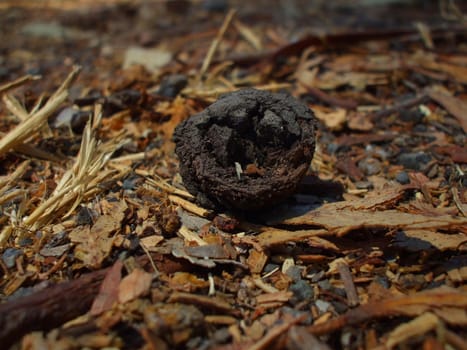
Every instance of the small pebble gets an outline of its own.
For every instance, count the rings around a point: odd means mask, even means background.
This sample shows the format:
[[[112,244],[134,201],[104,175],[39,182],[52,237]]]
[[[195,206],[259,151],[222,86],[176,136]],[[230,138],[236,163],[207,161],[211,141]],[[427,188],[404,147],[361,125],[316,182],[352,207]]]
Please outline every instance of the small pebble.
[[[293,292],[294,295],[291,301],[292,303],[296,303],[307,300],[312,300],[314,296],[314,292],[312,287],[311,287],[309,283],[303,280],[299,280],[299,281],[293,284],[289,287],[289,290]]]
[[[26,238],[21,238],[18,243],[19,246],[21,247],[25,247],[33,244],[34,243],[33,239],[29,237],[24,237]]]
[[[374,186],[372,182],[370,181],[359,181],[355,183],[356,188],[359,189],[368,189],[368,190],[373,188]]]
[[[141,177],[137,176],[130,176],[123,181],[122,188],[125,190],[134,190],[144,181]]]
[[[424,169],[426,166],[431,160],[432,159],[430,155],[423,152],[414,152],[412,153],[403,153],[399,155],[398,160],[397,160],[399,164],[404,166],[406,168],[420,171]]]
[[[339,145],[335,143],[329,143],[327,146],[327,152],[330,154],[334,154],[338,151],[339,147]]]
[[[382,166],[380,161],[374,158],[363,158],[358,164],[359,169],[363,172],[368,176],[374,175],[378,174],[381,170]]]
[[[277,264],[267,263],[263,270],[263,271],[265,274],[269,273],[279,268],[279,265]]]
[[[301,321],[301,324],[305,325],[307,324],[311,324],[313,321],[313,317],[309,311],[305,310],[298,310],[291,307],[285,306],[281,309],[281,312],[285,315],[287,314],[292,316],[295,318],[303,318],[303,321]]]
[[[5,265],[9,268],[11,268],[15,266],[15,262],[17,257],[23,254],[24,253],[20,250],[15,248],[7,248],[2,255],[2,259]]]
[[[172,98],[176,97],[182,89],[186,87],[188,80],[187,76],[180,74],[175,74],[164,77],[158,90],[158,94],[165,97]]]
[[[227,343],[232,337],[232,336],[227,327],[226,327],[216,330],[212,336],[212,339],[217,343],[222,343],[220,344]]]
[[[302,271],[298,266],[294,265],[294,266],[289,267],[286,272],[286,275],[290,277],[294,282],[301,280],[301,271]]]
[[[78,226],[83,225],[89,225],[93,223],[93,217],[92,212],[89,208],[85,207],[81,206],[83,207],[80,207],[78,213],[76,217],[76,223]]]
[[[318,284],[319,288],[323,290],[331,290],[333,287],[328,279],[321,281],[318,282]]]
[[[328,302],[324,301],[320,299],[318,299],[315,303],[316,306],[321,313],[325,313],[330,308],[331,304]]]
[[[423,124],[418,124],[413,127],[413,131],[419,133],[423,133],[427,131],[427,126]]]
[[[398,173],[395,178],[397,182],[399,182],[401,184],[406,184],[410,183],[410,179],[408,173],[404,171],[402,171]]]

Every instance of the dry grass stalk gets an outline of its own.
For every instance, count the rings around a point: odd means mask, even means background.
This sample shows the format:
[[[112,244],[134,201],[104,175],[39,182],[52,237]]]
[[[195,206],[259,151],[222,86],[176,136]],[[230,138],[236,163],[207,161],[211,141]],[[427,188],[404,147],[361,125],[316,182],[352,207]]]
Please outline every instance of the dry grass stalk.
[[[10,90],[18,87],[30,81],[40,79],[40,76],[34,75],[30,75],[28,74],[13,81],[2,85],[0,87],[0,93],[3,93]]]
[[[212,214],[212,212],[195,204],[180,197],[173,195],[169,195],[169,200],[174,203],[186,210],[201,217],[210,217]]]
[[[113,172],[112,170],[101,171],[114,152],[126,142],[121,134],[106,143],[100,143],[96,137],[96,131],[100,124],[100,120],[102,115],[102,107],[97,105],[94,114],[93,126],[88,122],[85,128],[79,153],[72,167],[66,171],[51,196],[32,212],[23,222],[25,226],[35,229],[44,225],[61,215],[68,216],[81,202],[85,198],[91,193],[95,195],[98,186],[101,182],[109,179]]]
[[[0,205],[2,205],[14,199],[25,195],[26,193],[26,191],[22,189],[15,189],[3,194],[0,198]]]
[[[198,76],[198,81],[201,81],[204,75],[207,71],[212,60],[212,58],[220,43],[236,12],[236,10],[231,9],[226,16],[223,23],[216,36],[212,42],[207,54],[204,60]]]
[[[30,161],[25,161],[19,165],[12,174],[10,174],[1,178],[0,179],[0,196],[1,196],[9,189],[11,184],[15,183],[19,177],[20,177],[24,174],[28,167],[30,163]]]
[[[151,174],[147,171],[138,169],[134,171],[136,174],[144,177],[147,184],[153,187],[155,187],[168,193],[189,199],[195,198],[188,192],[177,188],[155,174]]]
[[[0,141],[0,156],[20,145],[40,130],[47,121],[48,117],[65,101],[68,96],[68,88],[76,78],[81,68],[76,66],[63,83],[51,97],[43,107],[37,110],[19,124],[4,136]]]
[[[2,99],[7,109],[20,120],[23,121],[27,120],[29,118],[29,114],[25,109],[15,97],[9,94],[5,94]]]

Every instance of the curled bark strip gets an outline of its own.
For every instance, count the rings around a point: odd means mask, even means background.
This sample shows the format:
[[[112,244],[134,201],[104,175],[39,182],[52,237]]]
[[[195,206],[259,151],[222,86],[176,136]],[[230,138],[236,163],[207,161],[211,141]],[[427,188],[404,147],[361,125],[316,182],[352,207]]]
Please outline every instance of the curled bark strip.
[[[284,199],[293,193],[309,167],[315,147],[315,132],[316,124],[313,112],[306,106],[300,103],[288,94],[278,94],[252,89],[246,89],[224,95],[205,110],[182,122],[175,130],[174,137],[176,152],[180,160],[180,172],[186,187],[196,198],[199,203],[210,208],[221,207],[240,210],[256,210],[270,206]]]

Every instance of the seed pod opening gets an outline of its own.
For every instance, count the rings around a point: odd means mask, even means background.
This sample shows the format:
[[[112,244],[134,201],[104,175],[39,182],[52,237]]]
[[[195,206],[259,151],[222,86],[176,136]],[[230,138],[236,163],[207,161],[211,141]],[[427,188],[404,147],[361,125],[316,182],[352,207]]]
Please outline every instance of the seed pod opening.
[[[274,93],[253,89],[244,89],[221,96],[218,100],[201,112],[192,116],[178,125],[174,133],[175,151],[180,161],[180,173],[189,192],[193,194],[201,205],[212,208],[219,207],[240,210],[257,210],[274,205],[293,194],[307,170],[312,159],[315,146],[315,134],[316,122],[313,112],[306,106],[287,94]]]

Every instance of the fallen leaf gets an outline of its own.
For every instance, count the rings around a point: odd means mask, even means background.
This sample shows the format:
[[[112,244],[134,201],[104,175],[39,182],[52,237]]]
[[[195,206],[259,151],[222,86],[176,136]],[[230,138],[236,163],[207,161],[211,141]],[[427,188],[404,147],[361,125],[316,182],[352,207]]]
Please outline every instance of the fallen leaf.
[[[120,303],[124,303],[137,298],[148,293],[150,289],[153,276],[152,274],[148,273],[141,269],[136,268],[128,275],[123,278],[119,286],[118,291],[118,299]]]
[[[77,243],[74,253],[76,258],[80,259],[88,268],[99,268],[104,260],[110,253],[114,240],[114,234],[121,228],[121,222],[117,221],[112,215],[101,215],[90,229],[88,226],[84,227],[78,227],[72,230],[69,235],[70,239],[73,243]]]
[[[186,272],[177,272],[169,279],[169,286],[175,290],[185,292],[193,292],[199,289],[205,288],[209,287],[209,282],[202,279],[190,273]]]
[[[346,109],[342,108],[338,108],[333,110],[320,106],[313,106],[312,109],[316,117],[324,123],[326,127],[333,131],[337,131],[341,130],[344,126],[347,120],[347,113]]]
[[[374,126],[374,125],[370,118],[366,115],[362,113],[353,112],[348,114],[347,120],[347,124],[349,128],[349,129],[359,131],[369,131],[373,130]]]
[[[144,248],[150,251],[155,248],[158,244],[164,240],[164,237],[160,235],[152,235],[140,239],[140,244],[144,246]]]
[[[207,244],[200,246],[189,246],[185,247],[185,251],[189,256],[199,258],[204,258],[223,259],[227,259],[231,256],[225,251],[223,246],[219,244]]]
[[[92,316],[96,316],[108,310],[110,310],[114,303],[118,301],[119,287],[121,280],[121,270],[124,264],[118,259],[114,264],[108,271],[100,287],[98,294],[95,298],[91,308],[90,313]]]

